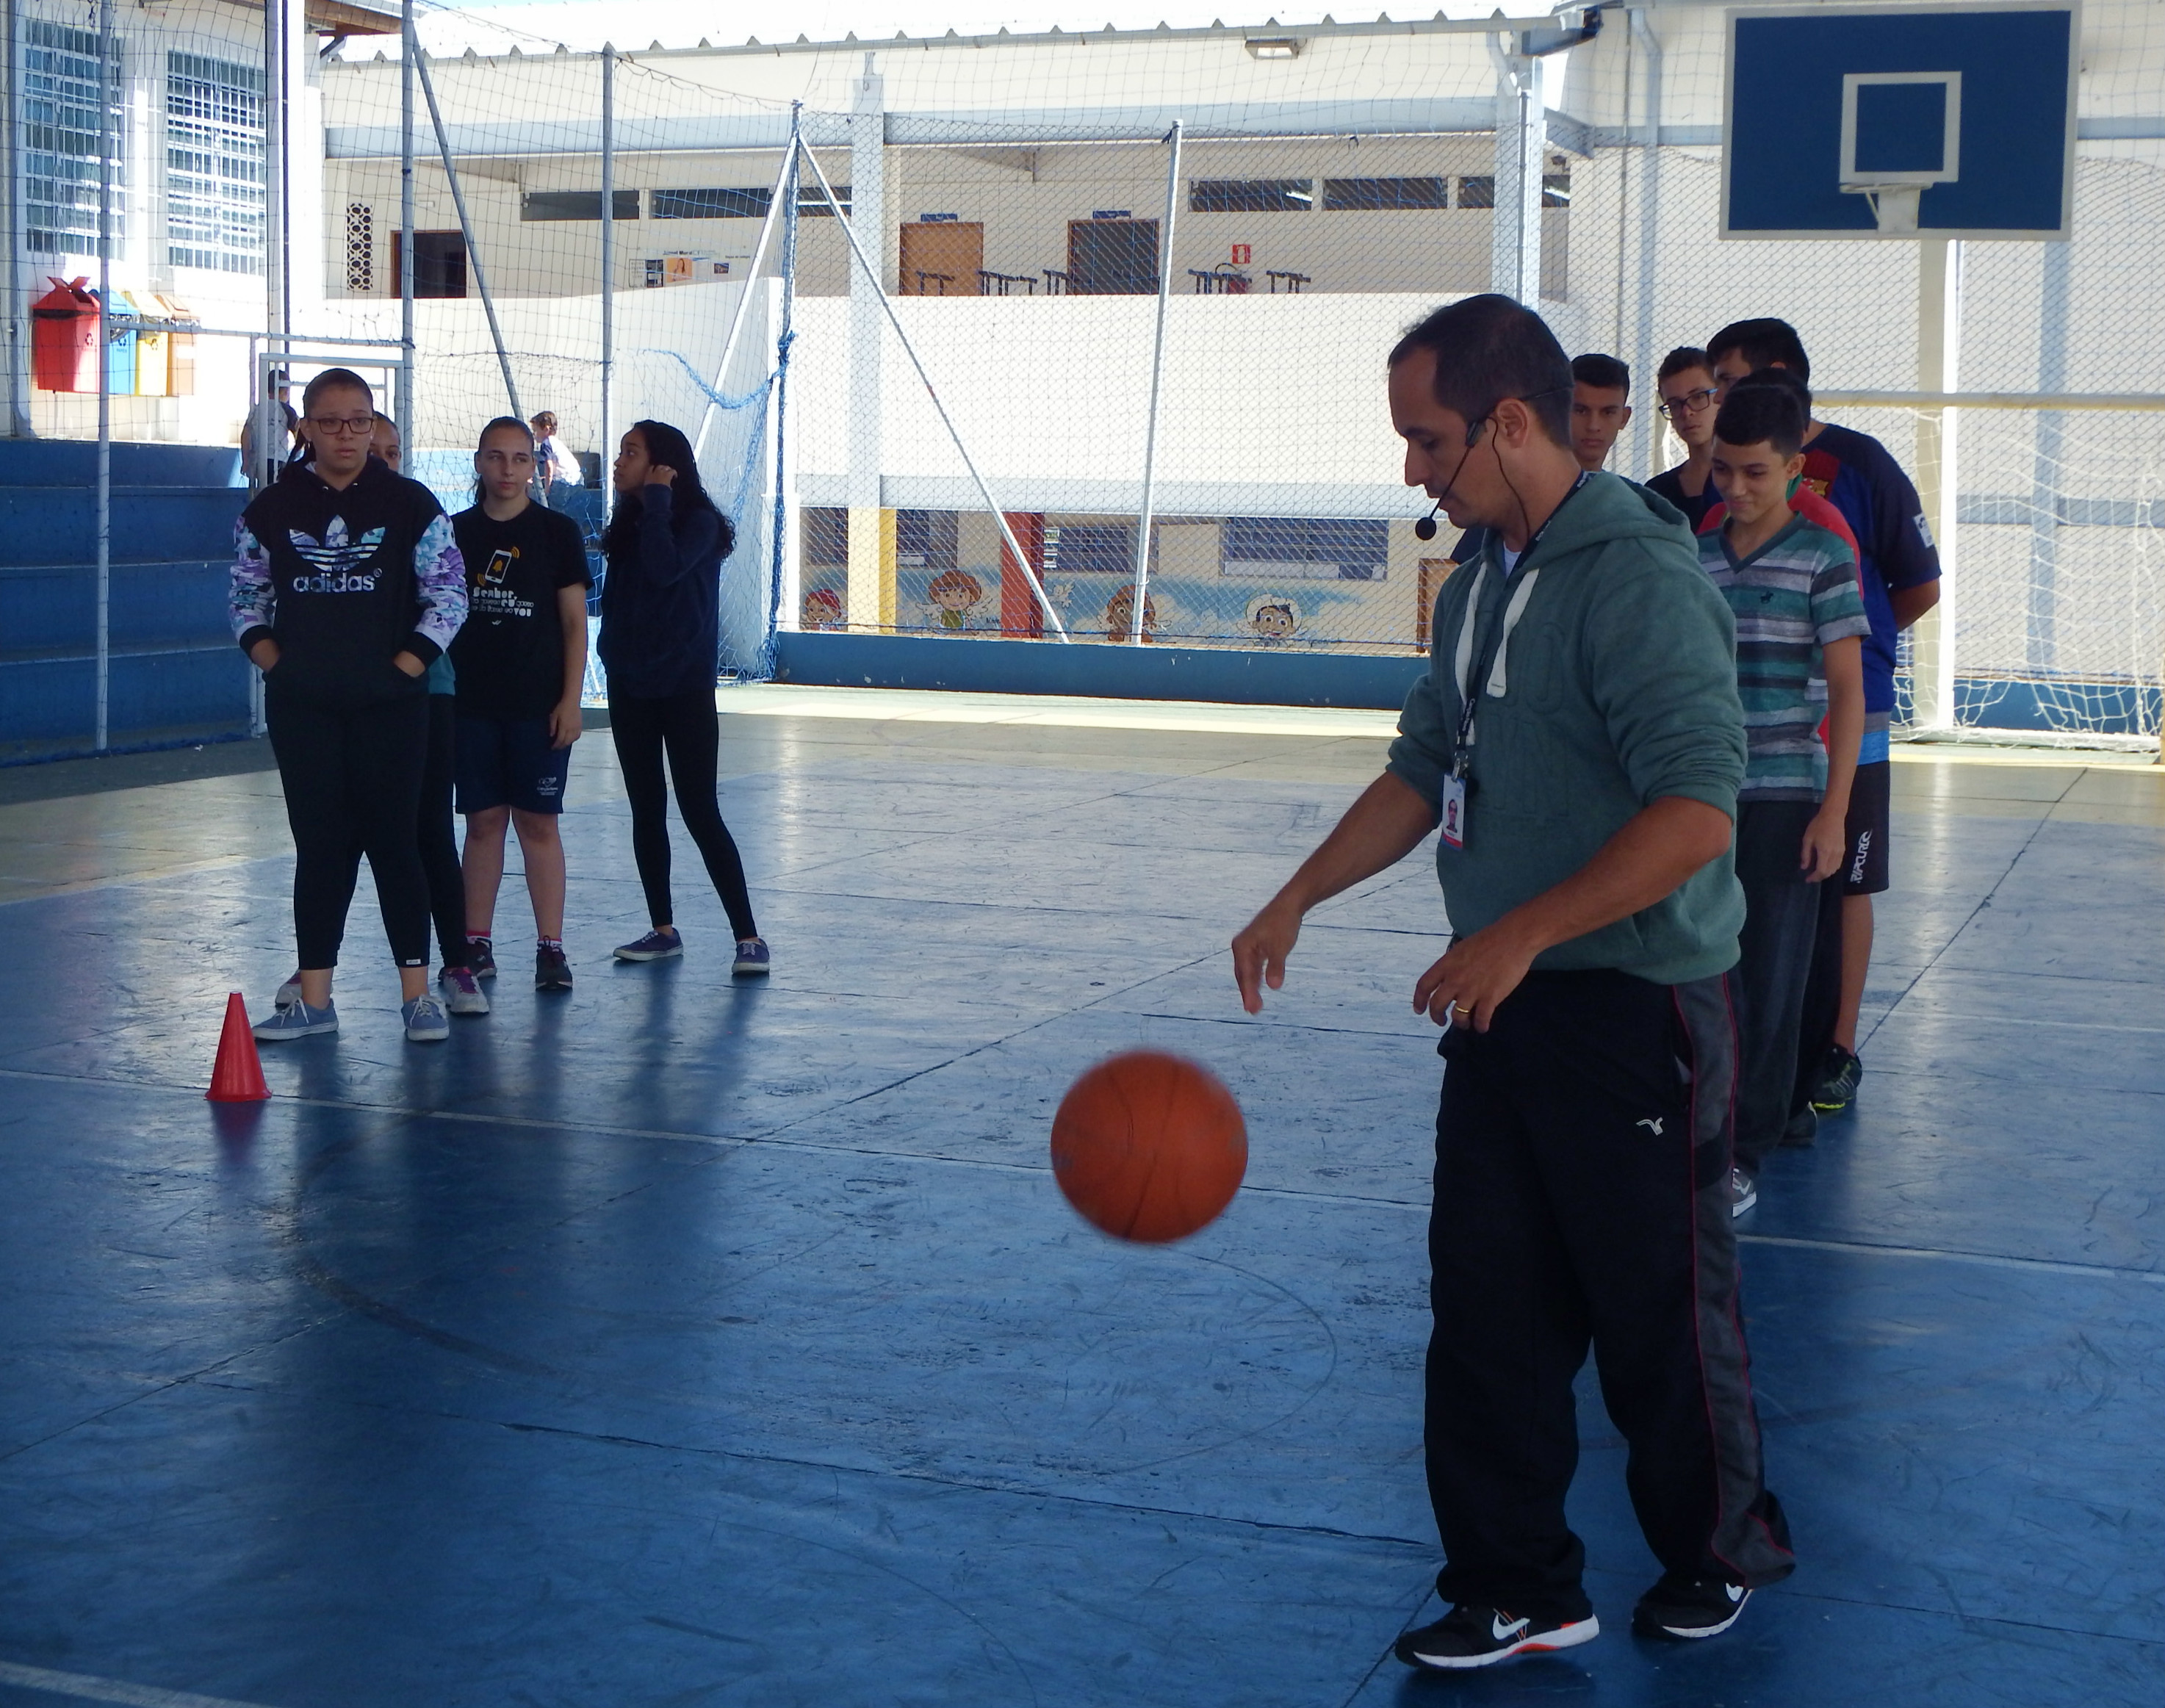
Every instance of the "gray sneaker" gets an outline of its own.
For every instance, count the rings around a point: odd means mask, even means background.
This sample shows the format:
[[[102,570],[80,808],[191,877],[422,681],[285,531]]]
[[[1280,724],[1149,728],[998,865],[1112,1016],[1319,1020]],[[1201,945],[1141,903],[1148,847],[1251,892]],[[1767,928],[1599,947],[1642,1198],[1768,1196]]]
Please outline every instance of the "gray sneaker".
[[[252,1026],[253,1036],[261,1041],[282,1041],[302,1037],[337,1033],[340,1025],[334,1002],[319,1009],[311,1009],[296,995],[292,1003],[277,1007],[271,1017]]]
[[[491,1000],[482,989],[475,974],[467,967],[446,966],[440,970],[438,983],[443,992],[445,1004],[450,1014],[461,1015],[481,1015],[491,1012]]]
[[[1732,1168],[1730,1185],[1733,1217],[1740,1218],[1754,1208],[1758,1201],[1758,1194],[1755,1178],[1740,1168]]]
[[[432,993],[424,991],[423,994],[403,1003],[401,1010],[408,1041],[415,1042],[440,1041],[447,1039],[450,1031],[448,1016],[441,1001]]]

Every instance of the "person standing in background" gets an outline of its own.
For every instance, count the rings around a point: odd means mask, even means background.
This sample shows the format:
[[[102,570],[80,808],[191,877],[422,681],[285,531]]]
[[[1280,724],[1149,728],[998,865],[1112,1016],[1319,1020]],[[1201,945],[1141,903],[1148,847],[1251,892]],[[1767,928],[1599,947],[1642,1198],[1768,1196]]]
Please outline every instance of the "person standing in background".
[[[458,675],[458,804],[468,824],[464,866],[468,942],[478,971],[495,976],[493,935],[508,825],[516,827],[537,932],[535,987],[540,991],[568,991],[573,983],[563,945],[566,866],[559,825],[572,746],[582,729],[580,698],[586,658],[587,556],[577,526],[569,518],[531,501],[537,443],[517,418],[503,417],[486,424],[475,455],[477,503],[454,518],[454,530],[469,577],[470,616],[452,649]]]
[[[1687,346],[1672,350],[1660,365],[1657,378],[1658,410],[1686,451],[1686,461],[1654,476],[1645,485],[1677,508],[1696,534],[1720,494],[1709,478],[1717,392],[1710,360],[1704,350]]]
[[[583,484],[583,477],[577,460],[560,436],[558,418],[554,412],[544,410],[533,417],[529,424],[533,438],[536,467],[546,504],[557,510],[567,509],[571,494]]]
[[[680,956],[684,944],[673,920],[665,751],[682,817],[701,853],[735,936],[735,974],[764,974],[771,971],[771,952],[756,929],[740,853],[720,814],[718,799],[719,729],[714,693],[719,667],[719,582],[720,564],[734,546],[734,529],[705,493],[686,435],[668,424],[642,419],[624,435],[613,474],[618,503],[603,540],[607,560],[598,650],[608,678],[612,735],[632,814],[634,852],[648,909],[651,930],[614,952],[621,961],[644,962]]]

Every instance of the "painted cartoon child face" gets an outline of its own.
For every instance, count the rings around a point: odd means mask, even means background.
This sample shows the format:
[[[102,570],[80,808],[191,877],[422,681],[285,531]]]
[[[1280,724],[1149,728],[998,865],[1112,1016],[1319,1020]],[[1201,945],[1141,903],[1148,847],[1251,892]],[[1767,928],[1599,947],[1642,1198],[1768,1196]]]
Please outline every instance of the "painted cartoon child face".
[[[967,585],[935,586],[930,592],[934,602],[947,610],[961,613],[968,610],[978,601]]]
[[[1291,611],[1283,606],[1265,605],[1257,611],[1253,619],[1253,628],[1259,635],[1272,639],[1288,638],[1293,632],[1295,625]]]
[[[843,620],[842,605],[839,596],[828,589],[816,589],[804,597],[801,616],[801,626],[809,630],[838,626]]]

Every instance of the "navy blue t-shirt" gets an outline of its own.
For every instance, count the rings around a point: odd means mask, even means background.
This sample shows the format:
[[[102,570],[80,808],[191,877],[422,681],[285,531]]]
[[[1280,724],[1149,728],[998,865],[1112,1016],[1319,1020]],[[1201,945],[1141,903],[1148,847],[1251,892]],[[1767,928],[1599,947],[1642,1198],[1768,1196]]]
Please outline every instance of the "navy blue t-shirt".
[[[1897,632],[1890,593],[1936,581],[1941,573],[1936,548],[1918,492],[1887,450],[1876,438],[1841,426],[1827,425],[1805,446],[1803,482],[1833,503],[1849,523],[1859,546],[1861,588],[1872,630],[1862,649],[1867,714],[1890,713],[1894,708]]]
[[[1685,493],[1679,479],[1681,467],[1654,476],[1645,483],[1647,488],[1675,506],[1683,514],[1694,535],[1698,533],[1706,512],[1720,499],[1709,475],[1696,498]]]

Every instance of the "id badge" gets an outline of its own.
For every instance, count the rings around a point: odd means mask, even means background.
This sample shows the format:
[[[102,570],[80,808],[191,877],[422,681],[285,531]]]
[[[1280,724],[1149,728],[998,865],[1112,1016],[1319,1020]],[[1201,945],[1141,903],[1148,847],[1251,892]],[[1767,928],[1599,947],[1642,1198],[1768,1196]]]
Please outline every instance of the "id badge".
[[[1444,844],[1456,849],[1463,849],[1465,842],[1467,798],[1467,780],[1462,777],[1447,774],[1442,781],[1441,799],[1441,817],[1440,835]]]

